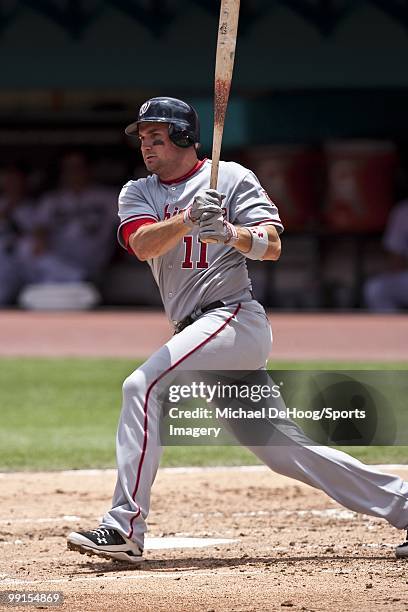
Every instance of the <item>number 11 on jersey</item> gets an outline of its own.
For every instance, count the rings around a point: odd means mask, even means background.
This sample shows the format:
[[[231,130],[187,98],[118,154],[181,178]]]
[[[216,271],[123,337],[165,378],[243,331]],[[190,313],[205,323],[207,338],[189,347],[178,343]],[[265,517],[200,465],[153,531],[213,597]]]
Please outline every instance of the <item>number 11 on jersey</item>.
[[[182,269],[194,269],[194,264],[192,259],[193,247],[193,241],[197,240],[200,249],[199,254],[199,259],[195,263],[195,267],[198,269],[204,269],[208,268],[207,253],[208,244],[199,241],[198,237],[194,237],[191,235],[185,235],[184,238],[184,246],[185,248],[184,259],[182,263]]]

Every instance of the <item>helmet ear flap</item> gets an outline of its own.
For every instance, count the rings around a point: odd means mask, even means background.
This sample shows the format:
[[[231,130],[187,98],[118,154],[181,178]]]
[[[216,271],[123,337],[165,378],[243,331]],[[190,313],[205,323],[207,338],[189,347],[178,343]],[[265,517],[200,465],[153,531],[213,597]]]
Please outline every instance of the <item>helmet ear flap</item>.
[[[172,142],[176,145],[182,148],[187,148],[195,144],[194,139],[191,135],[186,129],[179,129],[173,124],[169,124],[169,137]]]

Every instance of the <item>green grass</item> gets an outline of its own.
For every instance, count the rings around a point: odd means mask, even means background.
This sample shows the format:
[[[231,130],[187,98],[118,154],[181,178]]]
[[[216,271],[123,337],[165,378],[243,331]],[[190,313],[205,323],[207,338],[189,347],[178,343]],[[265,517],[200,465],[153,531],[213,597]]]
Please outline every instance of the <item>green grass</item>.
[[[108,467],[115,465],[115,436],[121,401],[121,385],[124,378],[138,366],[136,361],[121,359],[0,359],[0,470],[27,470]],[[233,465],[257,463],[256,459],[246,450],[237,446],[229,447],[169,447],[165,449],[162,465]],[[369,363],[271,362],[272,369],[408,369],[408,363]],[[407,447],[354,447],[349,449],[352,454],[367,462],[408,462]]]

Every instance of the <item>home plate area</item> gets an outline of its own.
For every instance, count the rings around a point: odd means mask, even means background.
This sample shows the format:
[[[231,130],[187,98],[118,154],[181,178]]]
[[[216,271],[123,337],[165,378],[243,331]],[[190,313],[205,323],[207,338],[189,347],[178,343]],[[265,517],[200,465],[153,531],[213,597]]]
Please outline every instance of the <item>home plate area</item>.
[[[173,537],[165,537],[161,538],[147,537],[145,541],[145,551],[155,550],[203,548],[213,546],[232,543],[237,540],[221,538],[210,538],[184,537],[177,536]]]
[[[275,474],[262,467],[249,469],[233,468],[160,470],[153,488],[144,561],[136,566],[80,555],[66,549],[66,537],[71,531],[93,529],[109,505],[115,481],[114,470],[0,474],[0,591],[62,591],[64,598],[62,608],[71,611],[118,611],[131,607],[140,611],[213,611],[313,610],[391,609],[408,610],[407,562],[395,559],[393,548],[404,536],[383,521],[344,509],[317,490]],[[407,467],[389,466],[383,469],[408,477]]]

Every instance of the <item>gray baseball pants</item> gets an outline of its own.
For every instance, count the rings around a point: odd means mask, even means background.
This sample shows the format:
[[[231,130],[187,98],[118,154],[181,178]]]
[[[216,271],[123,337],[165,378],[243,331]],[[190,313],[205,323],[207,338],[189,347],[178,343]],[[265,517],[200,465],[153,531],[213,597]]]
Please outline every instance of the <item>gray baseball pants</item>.
[[[174,336],[126,379],[123,386],[123,404],[117,434],[117,455],[118,475],[111,508],[104,516],[101,525],[114,528],[143,548],[150,502],[150,494],[159,464],[162,448],[158,441],[159,418],[161,409],[159,395],[164,383],[168,384],[171,376],[182,370],[258,370],[264,368],[271,349],[272,337],[270,326],[262,306],[254,300],[208,312],[180,333]],[[250,446],[250,450],[274,471],[316,487],[350,510],[386,519],[392,525],[400,529],[408,527],[408,483],[397,476],[382,473],[336,449],[315,445],[291,422],[276,432],[274,445]]]

